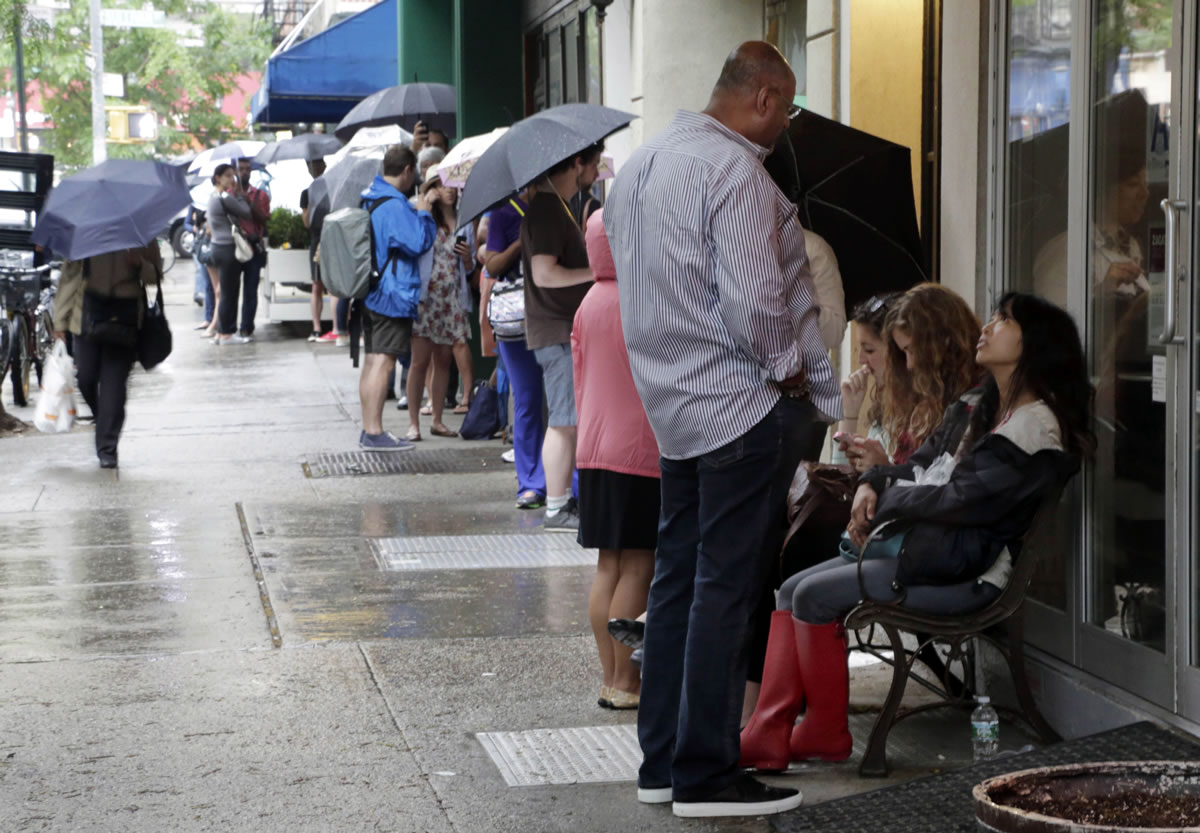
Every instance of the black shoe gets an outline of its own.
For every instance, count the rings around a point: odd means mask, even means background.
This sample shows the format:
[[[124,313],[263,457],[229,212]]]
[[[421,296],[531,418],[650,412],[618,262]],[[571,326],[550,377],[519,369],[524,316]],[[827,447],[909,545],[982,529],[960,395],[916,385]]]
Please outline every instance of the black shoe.
[[[634,619],[610,619],[607,628],[609,633],[616,641],[625,646],[635,650],[642,647],[645,634],[645,623]]]
[[[730,785],[716,793],[694,800],[682,801],[677,798],[673,803],[673,814],[678,817],[694,818],[771,815],[794,809],[802,804],[802,796],[799,790],[773,787],[765,784],[743,772]]]
[[[116,454],[98,453],[100,468],[105,469],[118,469],[118,460]]]

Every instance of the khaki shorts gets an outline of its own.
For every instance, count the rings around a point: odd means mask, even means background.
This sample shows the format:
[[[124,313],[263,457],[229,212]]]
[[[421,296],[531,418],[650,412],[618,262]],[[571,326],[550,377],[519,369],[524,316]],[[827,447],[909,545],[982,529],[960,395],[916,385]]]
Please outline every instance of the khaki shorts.
[[[406,358],[410,356],[413,321],[409,318],[393,318],[375,312],[364,304],[363,312],[364,346],[365,352],[369,354],[383,354],[398,358]]]

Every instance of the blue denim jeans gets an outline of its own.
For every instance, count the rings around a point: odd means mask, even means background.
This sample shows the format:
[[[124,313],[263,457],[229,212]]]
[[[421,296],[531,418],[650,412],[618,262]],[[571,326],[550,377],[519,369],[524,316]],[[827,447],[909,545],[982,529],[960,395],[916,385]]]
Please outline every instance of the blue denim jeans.
[[[514,405],[512,418],[515,465],[518,483],[518,494],[531,490],[544,497],[546,493],[545,476],[542,459],[542,448],[545,432],[543,373],[533,352],[528,349],[524,340],[498,342],[498,350],[512,388]]]
[[[787,488],[812,433],[826,427],[809,401],[784,398],[753,429],[726,445],[698,458],[660,461],[662,502],[654,577],[649,595],[638,731],[644,758],[639,774],[639,786],[650,788],[672,787],[675,800],[699,801],[726,787],[738,774],[740,716],[744,692],[751,613],[761,594],[763,578],[781,542]]]

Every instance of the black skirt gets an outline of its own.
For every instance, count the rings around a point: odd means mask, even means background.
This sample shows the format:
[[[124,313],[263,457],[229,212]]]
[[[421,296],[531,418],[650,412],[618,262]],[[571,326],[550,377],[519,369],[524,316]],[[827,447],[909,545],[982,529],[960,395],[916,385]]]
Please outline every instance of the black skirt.
[[[652,550],[656,548],[661,500],[659,479],[597,469],[579,469],[579,501],[580,521],[579,542],[584,548],[601,549],[641,549]]]

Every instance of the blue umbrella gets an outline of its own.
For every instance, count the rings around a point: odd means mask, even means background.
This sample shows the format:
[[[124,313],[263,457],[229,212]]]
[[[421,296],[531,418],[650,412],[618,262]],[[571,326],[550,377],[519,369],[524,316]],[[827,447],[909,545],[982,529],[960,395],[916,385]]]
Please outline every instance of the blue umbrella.
[[[167,228],[172,218],[192,202],[181,167],[159,162],[112,159],[67,178],[52,190],[37,221],[32,237],[34,243],[49,249],[57,256],[69,260],[79,260],[95,255],[146,245]]]
[[[529,184],[558,163],[586,149],[626,126],[636,117],[632,114],[599,105],[572,103],[551,108],[519,121],[489,147],[472,167],[459,203],[458,220],[461,229],[493,205]]]

